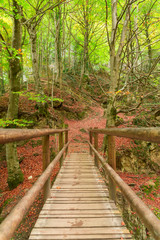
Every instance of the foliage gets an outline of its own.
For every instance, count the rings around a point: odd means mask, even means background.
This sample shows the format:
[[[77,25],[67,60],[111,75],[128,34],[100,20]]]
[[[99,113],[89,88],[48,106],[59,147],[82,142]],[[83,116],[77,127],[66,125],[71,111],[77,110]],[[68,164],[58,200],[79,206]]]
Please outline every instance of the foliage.
[[[5,128],[20,128],[27,127],[33,124],[33,121],[28,121],[24,119],[20,119],[6,120],[0,119],[0,127]]]
[[[137,125],[139,127],[144,127],[148,126],[148,125],[145,119],[143,118],[145,117],[139,116],[141,117],[138,116],[134,118],[133,121],[133,125]]]
[[[16,92],[19,93],[21,95],[26,97],[30,100],[35,101],[38,103],[46,103],[48,101],[59,102],[63,102],[64,100],[60,98],[56,98],[48,97],[47,95],[43,94],[44,95],[40,94],[37,94],[33,92],[26,92],[28,93],[21,91],[23,92]]]
[[[148,144],[142,145],[142,142],[138,140],[134,140],[134,144],[136,144],[132,147],[132,151],[135,156],[140,160],[145,161],[143,162],[147,161],[148,157],[149,159],[148,153],[148,149],[149,151],[150,145]]]
[[[157,196],[157,193],[156,193],[160,186],[160,177],[157,177],[154,182],[154,183],[146,185],[145,184],[141,186],[141,188],[146,195],[153,194],[155,196]]]

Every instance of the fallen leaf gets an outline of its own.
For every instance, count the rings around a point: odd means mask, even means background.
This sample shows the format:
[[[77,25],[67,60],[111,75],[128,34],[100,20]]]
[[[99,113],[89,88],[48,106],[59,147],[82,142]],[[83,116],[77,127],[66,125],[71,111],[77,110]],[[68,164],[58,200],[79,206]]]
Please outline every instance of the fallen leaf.
[[[121,224],[123,226],[126,224],[122,221]]]

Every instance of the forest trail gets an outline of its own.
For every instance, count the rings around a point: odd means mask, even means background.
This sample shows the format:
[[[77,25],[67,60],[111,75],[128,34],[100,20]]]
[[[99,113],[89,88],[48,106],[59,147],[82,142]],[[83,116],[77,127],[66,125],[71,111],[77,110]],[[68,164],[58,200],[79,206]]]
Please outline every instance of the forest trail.
[[[97,107],[90,107],[92,110],[92,112],[88,114],[89,115],[85,118],[81,120],[71,120],[65,119],[65,124],[68,124],[69,132],[69,140],[73,140],[75,147],[77,144],[75,143],[80,142],[86,142],[86,140],[89,140],[89,135],[87,131],[87,129],[92,128],[105,128],[106,124],[106,119],[104,116],[104,109],[99,106],[95,106]],[[120,138],[116,137],[116,147],[117,149],[121,147],[121,146],[130,147],[131,140],[126,138]],[[132,124],[132,118],[133,120],[134,116],[126,116],[123,114],[119,114],[120,117],[124,119],[125,122],[127,122],[127,124]],[[103,140],[103,134],[101,135],[99,135],[98,142],[99,148],[102,148]],[[126,127],[125,123],[121,125],[117,127]],[[79,147],[81,146],[79,145],[78,145]]]
[[[89,115],[85,118],[81,120],[70,120],[66,119],[65,122],[67,125],[68,123],[69,133],[69,139],[77,140],[81,140],[82,141],[88,139],[88,136],[87,129],[91,127],[93,128],[96,127],[103,128],[105,127],[105,123],[106,121],[104,117],[103,116],[103,109],[99,107],[91,107],[91,108],[93,112],[88,114]]]

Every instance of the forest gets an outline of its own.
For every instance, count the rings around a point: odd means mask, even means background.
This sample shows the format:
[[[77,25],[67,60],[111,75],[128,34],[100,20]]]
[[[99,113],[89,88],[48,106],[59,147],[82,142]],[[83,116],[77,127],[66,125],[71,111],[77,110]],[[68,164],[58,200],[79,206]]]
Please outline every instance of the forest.
[[[86,138],[87,128],[126,127],[160,127],[160,9],[159,0],[51,0],[0,0],[0,128],[27,128],[31,129],[40,128],[70,128],[69,138],[73,139],[75,143],[84,142]],[[160,158],[159,145],[148,142],[121,140],[116,139],[117,157],[117,166],[120,176],[130,183],[135,191],[140,188],[145,195],[146,202],[160,218]],[[23,168],[28,165],[26,161],[32,160],[33,155],[38,160],[40,150],[37,139],[28,143],[28,150],[24,148],[23,144],[9,143],[0,146],[0,180],[3,184],[0,188],[0,223],[7,213],[6,207],[12,202],[16,202],[15,198],[18,189],[18,196],[22,195],[31,183],[25,183],[27,177],[31,176],[36,179],[40,172],[38,168],[39,162],[25,172]],[[100,137],[99,144],[102,155],[105,156],[107,148],[107,138]],[[57,151],[56,146],[51,149],[51,155],[55,156]],[[30,145],[35,146],[35,152],[30,150]],[[134,182],[133,173],[140,182]],[[18,231],[15,239],[22,239],[19,235]],[[23,191],[17,188],[23,185]],[[41,199],[36,204],[40,207]],[[139,176],[144,177],[141,183]],[[139,230],[135,228],[136,235]],[[21,234],[24,230],[22,225]]]

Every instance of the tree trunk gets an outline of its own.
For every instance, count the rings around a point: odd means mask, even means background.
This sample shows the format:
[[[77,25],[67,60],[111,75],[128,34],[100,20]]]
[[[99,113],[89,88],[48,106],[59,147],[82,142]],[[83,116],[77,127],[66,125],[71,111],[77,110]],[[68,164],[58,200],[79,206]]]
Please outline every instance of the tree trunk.
[[[83,15],[84,21],[84,36],[83,53],[83,57],[81,71],[80,88],[82,86],[83,82],[84,75],[88,75],[89,73],[89,0],[86,0],[84,7],[83,5],[84,11],[83,13],[84,17]]]
[[[149,32],[149,27],[148,23],[149,21],[149,17],[146,16],[146,19],[144,23],[145,27],[145,32],[148,48],[148,72],[151,68],[152,64],[152,50],[150,37]]]
[[[119,74],[119,57],[117,56],[115,47],[117,28],[117,2],[116,0],[112,0],[112,31],[110,47],[110,87],[108,97],[108,103],[106,112],[107,114],[107,119],[106,126],[115,126],[115,119],[116,115],[115,113],[114,102],[115,94],[118,82]]]
[[[4,84],[3,71],[3,58],[1,53],[0,64],[0,95],[3,95],[5,92]],[[0,43],[0,54],[2,51],[2,46]]]
[[[13,57],[9,60],[10,68],[10,83],[9,102],[7,114],[7,119],[12,120],[18,118],[18,112],[19,94],[16,92],[20,91],[21,66],[20,57],[21,49],[21,45],[22,29],[20,20],[17,16],[21,9],[19,5],[18,6],[17,1],[13,0],[13,20],[14,22],[13,27],[12,48],[13,50],[12,55]],[[17,187],[19,183],[23,182],[23,174],[20,168],[19,163],[17,156],[17,152],[16,143],[8,143],[10,144],[6,144],[6,156],[7,160],[8,178],[8,184],[10,189]],[[16,56],[13,55],[15,55],[15,51],[17,52]]]
[[[71,71],[71,67],[72,69],[71,62],[71,33],[72,21],[71,19],[70,23],[68,35],[69,35],[69,39],[68,52],[68,69],[70,73]]]
[[[41,89],[40,77],[39,72],[38,53],[37,52],[37,36],[36,27],[33,25],[30,26],[32,27],[28,27],[28,32],[30,37],[31,45],[32,62],[32,68],[33,74],[35,85],[35,89],[37,93],[39,93]]]
[[[109,126],[115,126],[116,114],[116,99],[115,99],[118,86],[118,84],[120,76],[120,65],[121,57],[123,49],[125,42],[129,18],[129,13],[131,5],[129,0],[128,5],[126,8],[126,14],[122,30],[121,30],[119,43],[116,43],[117,39],[118,39],[117,34],[119,35],[118,29],[117,10],[117,0],[112,0],[112,30],[110,44],[110,77],[111,75],[110,82],[110,86],[108,98],[107,113],[107,121],[106,125]]]
[[[61,49],[62,47],[61,30],[61,6],[59,6],[56,8],[55,17],[55,27],[56,31],[55,40],[55,65],[56,77],[55,81],[57,84],[58,82],[61,90],[62,87],[62,73],[63,69],[62,62],[62,53]]]
[[[48,28],[47,36],[48,35],[46,46],[47,45],[46,61],[46,68],[47,78],[48,92],[49,94],[50,88],[50,71],[49,64],[50,50],[50,13],[49,13]]]

